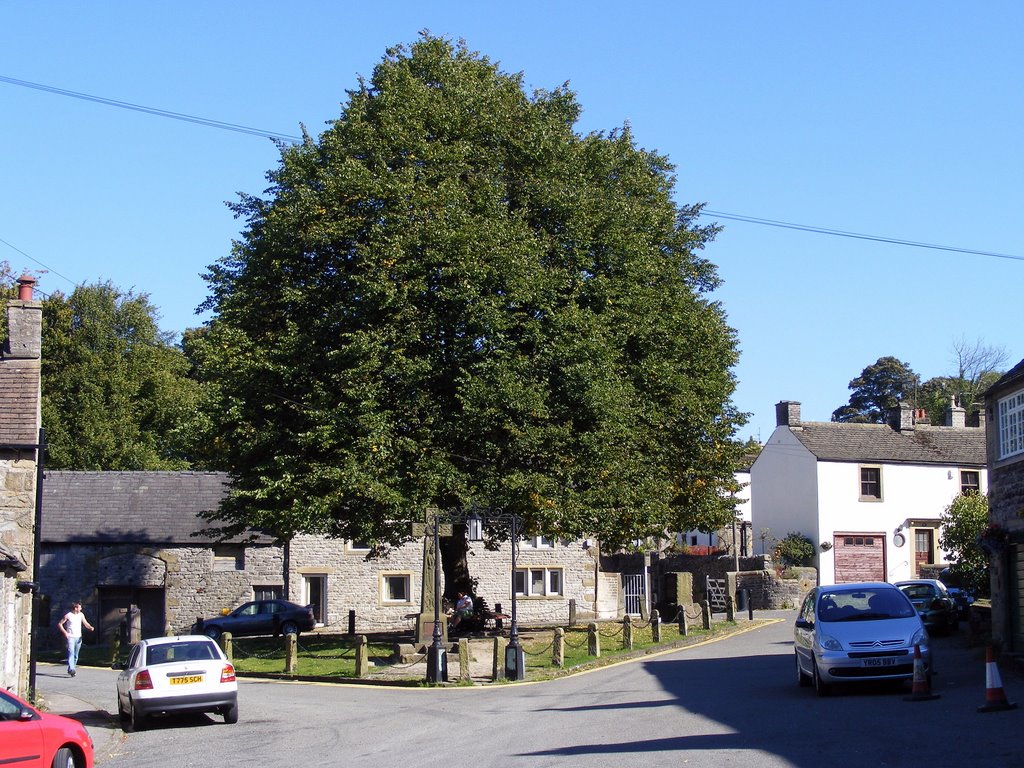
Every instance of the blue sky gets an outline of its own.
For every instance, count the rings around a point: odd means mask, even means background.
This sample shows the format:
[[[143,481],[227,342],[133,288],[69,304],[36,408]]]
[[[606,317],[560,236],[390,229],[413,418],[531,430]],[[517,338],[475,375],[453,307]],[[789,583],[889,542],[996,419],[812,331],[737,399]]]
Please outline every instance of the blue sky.
[[[848,381],[880,356],[895,355],[925,378],[952,372],[952,344],[961,338],[1007,348],[1009,366],[1023,357],[1021,287],[1024,282],[1024,157],[1021,128],[1024,123],[1024,4],[1016,2],[567,3],[253,2],[0,3],[0,76],[285,134],[318,133],[335,116],[359,74],[368,76],[388,46],[414,40],[421,29],[465,41],[510,72],[522,72],[528,88],[552,88],[568,80],[584,109],[579,131],[610,130],[629,121],[639,145],[667,154],[677,167],[679,203],[704,202],[713,211],[1016,256],[998,258],[823,235],[721,219],[726,228],[706,252],[725,282],[717,294],[741,340],[735,404],[752,418],[740,435],[767,438],[774,426],[774,403],[784,398],[802,401],[804,419],[824,420],[849,397]],[[165,330],[179,331],[203,322],[194,309],[206,298],[205,268],[227,252],[241,228],[223,202],[263,190],[278,153],[269,139],[172,120],[0,82],[0,136],[4,145],[0,208],[0,253],[14,268],[47,269],[39,288],[47,293],[101,280],[151,296]]]

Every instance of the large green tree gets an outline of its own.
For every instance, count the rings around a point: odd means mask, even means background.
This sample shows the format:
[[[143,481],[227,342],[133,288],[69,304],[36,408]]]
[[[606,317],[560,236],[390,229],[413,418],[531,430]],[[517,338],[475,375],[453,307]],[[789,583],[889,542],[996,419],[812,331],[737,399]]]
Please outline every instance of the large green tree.
[[[80,470],[141,470],[180,469],[189,467],[188,450],[199,385],[188,377],[188,362],[170,335],[159,330],[157,313],[146,296],[123,292],[108,282],[79,286],[68,296],[58,292],[43,300],[42,361],[42,421],[48,441],[47,464],[50,468]]]
[[[699,254],[715,229],[695,225],[698,207],[675,205],[673,168],[664,156],[638,148],[629,129],[583,136],[573,131],[581,108],[567,87],[526,95],[520,78],[462,45],[425,35],[413,45],[389,50],[370,77],[351,92],[341,114],[319,138],[283,148],[265,197],[244,196],[234,208],[248,225],[232,253],[209,268],[209,327],[188,342],[197,369],[219,397],[208,442],[221,450],[235,482],[217,523],[227,532],[253,526],[286,538],[300,530],[387,545],[409,538],[409,524],[431,506],[459,510],[474,505],[520,515],[527,531],[570,537],[595,535],[611,545],[667,531],[716,528],[732,520],[733,466],[742,448],[732,438],[743,417],[731,406],[737,343],[720,306],[708,295],[720,283],[713,265]]]
[[[848,404],[836,409],[832,415],[832,420],[838,422],[871,423],[885,423],[888,411],[904,400],[912,401],[919,379],[907,364],[892,356],[880,357],[874,364],[865,367],[859,376],[849,382],[849,387],[852,391]]]

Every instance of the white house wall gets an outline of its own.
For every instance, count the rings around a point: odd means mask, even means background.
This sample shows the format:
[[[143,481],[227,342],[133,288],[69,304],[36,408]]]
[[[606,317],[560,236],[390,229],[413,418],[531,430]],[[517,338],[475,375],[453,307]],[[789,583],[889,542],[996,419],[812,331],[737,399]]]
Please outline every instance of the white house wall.
[[[889,464],[866,464],[882,467],[882,501],[860,501],[860,463],[821,462],[817,465],[818,485],[819,535],[811,537],[816,543],[827,542],[831,544],[835,533],[861,533],[882,534],[885,540],[886,580],[893,581],[914,578],[914,544],[913,527],[906,524],[915,520],[934,522],[937,561],[944,562],[947,554],[938,549],[938,522],[942,513],[960,491],[960,467]],[[819,547],[819,583],[833,583],[835,579],[835,549],[821,552]],[[894,545],[894,533],[899,526],[906,541],[901,548]],[[981,493],[987,492],[987,473],[981,470]]]
[[[791,532],[801,533],[818,542],[817,506],[818,502],[816,459],[793,435],[788,428],[776,428],[751,468],[751,508],[755,554],[764,554],[763,549],[771,550],[772,541],[768,541],[762,546],[761,534],[766,528],[774,541],[783,538]]]

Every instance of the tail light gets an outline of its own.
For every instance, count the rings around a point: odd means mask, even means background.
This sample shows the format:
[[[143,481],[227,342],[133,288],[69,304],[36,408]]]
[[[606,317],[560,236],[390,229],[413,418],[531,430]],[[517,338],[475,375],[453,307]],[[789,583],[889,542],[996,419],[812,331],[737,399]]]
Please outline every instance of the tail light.
[[[231,664],[227,664],[222,668],[220,682],[225,683],[237,681],[234,668]]]
[[[134,690],[146,690],[153,689],[153,683],[149,671],[143,668],[137,675],[135,679]]]

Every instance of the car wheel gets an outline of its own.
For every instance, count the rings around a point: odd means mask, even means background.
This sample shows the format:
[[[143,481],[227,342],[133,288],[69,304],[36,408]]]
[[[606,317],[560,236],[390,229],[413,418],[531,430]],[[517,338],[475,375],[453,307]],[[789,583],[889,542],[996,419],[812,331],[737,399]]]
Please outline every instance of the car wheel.
[[[51,764],[52,768],[77,768],[77,763],[74,752],[69,747],[61,747],[56,753]]]
[[[804,673],[800,666],[799,654],[794,654],[796,662],[796,666],[797,682],[800,687],[808,687],[811,681],[809,677]]]
[[[119,694],[117,697],[117,711],[120,721],[128,721],[128,712],[124,708],[121,699]]]
[[[130,718],[132,730],[137,732],[145,729],[146,723],[146,717],[143,713],[139,712],[135,706],[134,702],[131,702],[130,714]]]
[[[239,714],[238,704],[236,702],[223,710],[223,715],[225,724],[233,724],[237,723]]]
[[[824,697],[829,695],[831,689],[830,685],[823,681],[820,676],[816,661],[812,661],[812,677],[815,690],[819,697]]]
[[[293,634],[296,635],[300,632],[296,623],[289,621],[282,624],[281,629],[282,634],[289,635]]]
[[[209,626],[204,628],[203,634],[211,639],[215,641],[219,640],[221,635],[221,631],[218,627],[214,626]]]

